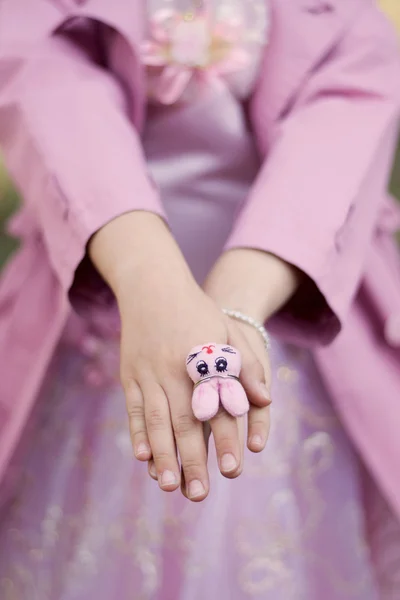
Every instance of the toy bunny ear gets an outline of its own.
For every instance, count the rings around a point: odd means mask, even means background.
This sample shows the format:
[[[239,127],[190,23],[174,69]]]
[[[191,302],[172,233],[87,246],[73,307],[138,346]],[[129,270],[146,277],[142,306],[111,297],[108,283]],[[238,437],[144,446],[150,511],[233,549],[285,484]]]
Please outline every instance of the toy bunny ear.
[[[222,405],[228,413],[235,417],[239,417],[245,415],[249,410],[249,403],[244,389],[239,381],[232,379],[224,379],[219,381],[219,393]]]
[[[218,383],[216,379],[212,379],[204,382],[194,388],[192,399],[192,407],[195,417],[200,421],[207,421],[213,418],[217,414],[219,407],[219,400]]]

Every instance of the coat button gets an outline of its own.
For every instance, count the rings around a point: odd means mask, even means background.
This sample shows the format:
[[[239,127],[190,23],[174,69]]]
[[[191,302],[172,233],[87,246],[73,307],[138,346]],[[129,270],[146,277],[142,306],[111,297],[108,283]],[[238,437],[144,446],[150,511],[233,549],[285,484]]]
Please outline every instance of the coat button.
[[[387,343],[391,346],[396,347],[400,347],[400,313],[398,314],[395,313],[389,316],[385,323],[384,330],[384,336]]]

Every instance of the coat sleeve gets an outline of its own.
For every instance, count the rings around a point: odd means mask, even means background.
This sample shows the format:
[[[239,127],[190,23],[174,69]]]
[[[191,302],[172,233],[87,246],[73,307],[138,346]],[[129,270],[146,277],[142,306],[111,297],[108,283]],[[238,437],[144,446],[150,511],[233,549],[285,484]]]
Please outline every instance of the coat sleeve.
[[[287,339],[302,344],[329,343],[340,330],[362,278],[366,253],[374,231],[380,207],[388,181],[397,135],[400,100],[400,70],[399,49],[395,35],[383,16],[370,3],[333,52],[311,75],[290,111],[277,125],[277,134],[226,247],[251,247],[270,252],[299,268],[307,276],[297,294],[283,310],[271,320],[271,329]]]
[[[72,287],[78,265],[83,264],[88,240],[100,228],[115,217],[129,211],[138,210],[150,211],[163,215],[163,211],[157,192],[148,176],[139,136],[127,115],[125,94],[116,79],[96,61],[95,51],[91,46],[89,32],[82,25],[78,35],[53,35],[27,42],[18,31],[18,39],[13,40],[11,35],[7,45],[1,45],[0,58],[0,145],[8,168],[42,234],[52,266],[66,292]]]

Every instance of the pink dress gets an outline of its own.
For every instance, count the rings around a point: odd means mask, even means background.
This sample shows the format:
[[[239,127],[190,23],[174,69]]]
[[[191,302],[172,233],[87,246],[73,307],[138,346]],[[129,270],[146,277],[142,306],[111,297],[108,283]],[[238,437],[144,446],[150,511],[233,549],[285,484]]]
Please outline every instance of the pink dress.
[[[223,479],[211,459],[212,485],[210,497],[201,505],[190,504],[178,494],[163,495],[142,466],[133,459],[127,427],[123,395],[118,382],[118,316],[106,327],[94,317],[86,326],[72,317],[67,326],[18,449],[7,472],[8,492],[0,507],[0,597],[5,600],[111,600],[196,600],[224,598],[231,600],[397,600],[400,588],[400,527],[373,480],[360,461],[333,407],[310,352],[274,339],[271,354],[274,377],[273,425],[268,450],[261,456],[247,455],[244,475],[234,483]],[[141,139],[151,174],[160,189],[171,227],[197,279],[201,281],[221,252],[261,164],[249,127],[244,104],[252,85],[241,72],[238,78],[218,77],[218,84],[207,83],[198,95],[192,87],[162,90],[162,99],[173,104],[152,103]],[[149,76],[150,93],[157,96],[156,80]]]

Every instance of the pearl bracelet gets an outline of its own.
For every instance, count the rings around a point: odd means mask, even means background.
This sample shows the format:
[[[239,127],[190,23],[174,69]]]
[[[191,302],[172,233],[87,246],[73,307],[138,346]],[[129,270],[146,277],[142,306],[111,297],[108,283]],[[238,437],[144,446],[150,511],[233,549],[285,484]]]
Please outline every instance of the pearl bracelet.
[[[231,318],[239,321],[249,325],[255,328],[259,333],[262,337],[264,342],[265,348],[267,352],[269,351],[271,346],[269,334],[263,324],[239,311],[224,309],[221,311],[227,316]]]

